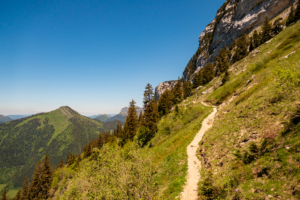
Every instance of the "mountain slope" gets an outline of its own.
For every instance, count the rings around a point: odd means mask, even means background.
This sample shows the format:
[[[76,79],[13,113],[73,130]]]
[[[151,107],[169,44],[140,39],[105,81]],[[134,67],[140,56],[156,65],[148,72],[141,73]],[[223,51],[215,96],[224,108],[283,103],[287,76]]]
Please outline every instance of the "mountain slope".
[[[124,122],[126,121],[127,111],[128,111],[128,107],[125,107],[121,109],[120,113],[106,120],[106,122],[109,122],[114,120],[118,120]],[[137,110],[137,113],[141,113],[139,112],[143,111],[143,108],[136,106]]]
[[[0,124],[8,122],[14,120],[6,116],[0,115]]]
[[[110,116],[106,114],[102,114],[104,115],[99,115],[96,117],[94,119],[104,122],[110,118]]]
[[[56,166],[60,161],[62,159],[66,159],[69,153],[81,153],[86,144],[93,139],[97,138],[100,132],[108,131],[111,130],[114,125],[108,125],[108,128],[104,126],[104,123],[82,116],[80,114],[68,107],[59,107],[61,108],[48,113],[43,113],[22,119],[12,121],[8,123],[0,125],[0,175],[1,173],[0,183],[9,183],[13,182],[14,186],[21,186],[25,176],[31,177],[34,167],[38,160],[43,158],[46,153],[50,156],[52,166]]]
[[[208,187],[213,191],[209,195],[219,199],[300,199],[299,180],[300,180],[299,161],[300,130],[299,121],[300,105],[299,101],[300,95],[300,35],[300,21],[291,27],[287,28],[269,42],[260,46],[247,57],[230,67],[230,80],[220,87],[221,78],[216,78],[208,85],[202,88],[198,92],[200,99],[220,106],[213,126],[204,136],[203,140],[200,144],[199,155],[202,161],[202,180],[199,185],[199,193],[203,198],[207,197],[205,192]]]
[[[214,19],[199,36],[199,48],[186,67],[183,74],[185,80],[191,80],[195,72],[199,71],[199,69],[205,67],[210,62],[214,62],[215,57],[219,54],[220,51],[225,45],[229,48],[233,41],[239,38],[244,33],[249,34],[263,24],[266,17],[272,19],[277,16],[291,6],[296,1],[292,0],[276,0],[272,1],[268,0],[246,0],[242,1],[238,0],[227,0],[218,11]]]

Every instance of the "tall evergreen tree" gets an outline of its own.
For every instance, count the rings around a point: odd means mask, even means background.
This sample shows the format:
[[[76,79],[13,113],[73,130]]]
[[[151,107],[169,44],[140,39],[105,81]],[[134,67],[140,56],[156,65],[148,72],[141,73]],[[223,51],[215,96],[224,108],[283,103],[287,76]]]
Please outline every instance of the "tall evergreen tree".
[[[217,63],[216,67],[217,71],[217,75],[219,75],[226,71],[229,68],[230,64],[229,60],[228,51],[227,47],[226,46],[222,49],[221,49],[219,54],[216,58]]]
[[[190,81],[186,81],[185,83],[184,81],[183,88],[184,93],[183,91],[184,95],[183,93],[184,99],[185,99],[190,96],[192,91],[192,87],[193,87]]]
[[[293,6],[292,4],[291,9],[291,10],[286,22],[287,27],[288,26],[294,22],[295,18],[294,4]]]
[[[265,21],[262,27],[262,43],[266,42],[272,38],[272,26],[267,16],[265,19]]]
[[[145,141],[145,143],[146,143],[154,136],[157,131],[158,112],[158,108],[155,98],[152,86],[148,83],[145,89],[144,94],[144,103],[143,107],[144,109],[143,118],[141,122],[141,126],[143,126],[149,129],[150,133],[147,137]]]
[[[203,84],[203,70],[205,69],[201,68],[203,69],[200,69],[198,73],[195,74],[193,81],[193,88],[196,88]]]
[[[21,199],[21,200],[25,200],[29,199],[29,189],[30,191],[29,186],[29,180],[27,176],[26,176],[24,181],[23,184]]]
[[[16,195],[13,199],[14,200],[21,200],[21,190],[19,190]]]
[[[29,194],[29,199],[36,200],[37,200],[41,199],[41,195],[40,191],[42,191],[41,184],[41,166],[42,164],[40,160],[39,160],[36,165],[33,176],[33,178],[30,189]]]
[[[41,166],[40,173],[40,184],[41,190],[38,192],[40,193],[39,197],[42,199],[46,199],[49,197],[48,193],[51,187],[53,177],[51,165],[50,160],[48,154],[46,154],[44,158],[43,162]]]
[[[0,200],[8,200],[8,198],[6,194],[7,193],[6,190],[5,188],[2,194],[2,199]]]
[[[249,40],[248,35],[244,33],[237,41],[235,54],[234,54],[233,58],[233,62],[239,61],[240,60],[247,56],[249,52],[248,50],[248,46]]]
[[[182,88],[182,82],[178,77],[178,80],[175,86],[172,91],[173,91],[174,98],[173,101],[174,105],[182,102],[183,97]]]
[[[170,91],[170,90],[166,89],[168,90],[165,90],[159,99],[158,106],[158,111],[160,116],[163,116],[169,113],[173,105],[173,101],[171,99],[171,95],[172,95]]]
[[[64,162],[62,158],[61,161],[57,166],[57,168],[63,168],[64,166]]]
[[[208,63],[203,70],[203,79],[202,84],[206,84],[210,82],[215,76],[215,72],[213,63]]]
[[[137,131],[138,120],[137,115],[137,110],[135,104],[136,103],[133,99],[130,103],[128,111],[124,128],[125,138],[122,138],[122,139],[126,141],[128,140],[132,140],[135,135]]]
[[[260,44],[260,37],[257,31],[255,29],[253,36],[253,44],[254,48],[257,48]]]

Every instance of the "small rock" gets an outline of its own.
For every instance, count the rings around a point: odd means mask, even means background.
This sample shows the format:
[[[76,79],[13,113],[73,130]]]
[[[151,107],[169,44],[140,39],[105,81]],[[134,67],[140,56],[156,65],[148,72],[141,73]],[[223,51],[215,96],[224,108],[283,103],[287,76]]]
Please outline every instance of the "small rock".
[[[287,55],[280,59],[280,60],[284,59],[288,59],[287,58],[295,53],[295,51]]]
[[[268,41],[265,43],[268,44],[272,41],[272,39]]]

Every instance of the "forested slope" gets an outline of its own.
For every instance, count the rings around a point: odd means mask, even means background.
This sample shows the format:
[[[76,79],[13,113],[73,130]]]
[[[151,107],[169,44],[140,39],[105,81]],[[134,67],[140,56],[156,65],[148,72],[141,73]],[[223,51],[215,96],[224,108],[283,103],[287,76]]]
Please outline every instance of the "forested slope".
[[[68,107],[63,107],[48,113],[42,113],[29,117],[13,121],[0,125],[0,175],[1,173],[0,183],[12,183],[16,188],[21,186],[26,175],[31,179],[34,168],[37,161],[43,158],[46,153],[51,157],[51,164],[54,166],[58,164],[61,159],[66,159],[68,154],[71,152],[77,154],[82,152],[84,146],[90,141],[98,137],[99,133],[111,130],[116,127],[117,122],[111,122],[107,124],[81,116],[80,114]]]

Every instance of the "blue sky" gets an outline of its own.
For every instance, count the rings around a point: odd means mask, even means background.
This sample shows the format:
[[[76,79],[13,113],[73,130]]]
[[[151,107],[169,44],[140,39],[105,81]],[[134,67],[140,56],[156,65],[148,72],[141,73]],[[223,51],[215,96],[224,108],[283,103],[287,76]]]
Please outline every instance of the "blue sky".
[[[160,82],[177,79],[182,73],[187,63],[198,47],[198,37],[205,27],[214,17],[217,10],[225,0],[216,0],[212,1],[204,0],[125,0],[121,1],[113,0],[51,0],[47,1],[39,0],[13,0],[7,1],[1,0],[0,6],[0,114],[30,114],[54,110],[61,106],[67,105],[82,114],[87,115],[106,113],[118,113],[122,107],[126,107],[133,98],[138,106],[142,106],[142,96],[146,84],[151,83],[154,89]]]

